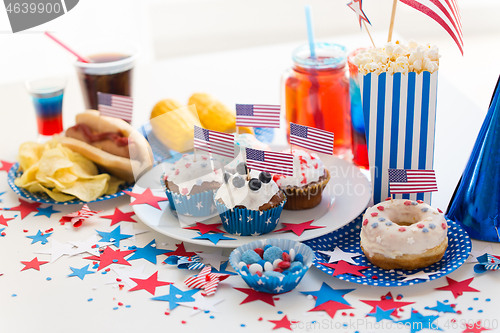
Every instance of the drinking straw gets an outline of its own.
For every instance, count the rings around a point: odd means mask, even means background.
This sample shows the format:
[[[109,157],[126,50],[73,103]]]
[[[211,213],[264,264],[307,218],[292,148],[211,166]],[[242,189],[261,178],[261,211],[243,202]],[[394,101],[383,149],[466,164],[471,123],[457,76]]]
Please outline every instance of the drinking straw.
[[[310,5],[306,5],[305,8],[306,20],[308,36],[310,51],[310,55],[313,59],[316,57],[315,50],[314,38],[312,22],[311,13],[311,9]]]
[[[54,36],[48,32],[46,30],[45,35],[46,35],[61,46],[68,51],[77,57],[80,62],[86,63],[90,63],[93,62],[89,59],[80,55],[63,43]]]

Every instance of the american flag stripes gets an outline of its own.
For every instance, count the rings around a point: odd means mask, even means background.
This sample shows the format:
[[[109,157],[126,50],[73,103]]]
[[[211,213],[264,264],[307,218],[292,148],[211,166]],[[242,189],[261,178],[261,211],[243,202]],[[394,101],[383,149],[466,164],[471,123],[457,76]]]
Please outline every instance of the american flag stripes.
[[[391,194],[414,193],[432,192],[437,190],[437,184],[434,170],[416,170],[394,169],[389,169],[389,185]]]
[[[290,123],[290,144],[296,145],[312,150],[322,153],[333,155],[334,133],[322,130],[293,123]]]
[[[250,148],[246,148],[246,159],[248,168],[260,171],[265,171],[271,173],[275,173],[284,175],[289,176],[293,176],[293,154],[275,152],[263,151]]]
[[[98,109],[101,115],[113,117],[122,119],[130,123],[132,121],[133,101],[132,97],[111,94],[98,92]]]
[[[261,127],[276,128],[280,128],[280,115],[281,111],[280,105],[271,105],[249,104],[236,104],[236,126]]]
[[[218,285],[220,281],[224,280],[231,275],[228,274],[212,273],[211,272],[212,267],[208,267],[203,268],[199,274],[195,276],[192,276],[186,279],[184,283],[190,288],[197,289],[204,289],[203,296],[210,296],[215,294]]]
[[[221,155],[227,157],[234,158],[234,134],[229,134],[201,128],[195,125],[194,128],[194,148],[195,148],[212,153]]]
[[[83,223],[83,221],[103,211],[91,211],[87,204],[84,204],[82,208],[78,211],[73,213],[68,214],[64,216],[60,219],[60,222],[66,223],[67,222],[71,222],[74,227],[80,227]]]

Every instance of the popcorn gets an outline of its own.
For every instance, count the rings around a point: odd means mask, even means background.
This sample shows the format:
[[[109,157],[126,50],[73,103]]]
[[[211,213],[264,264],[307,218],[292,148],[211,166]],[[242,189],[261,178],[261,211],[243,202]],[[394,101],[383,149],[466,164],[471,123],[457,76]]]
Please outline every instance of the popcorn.
[[[439,60],[440,56],[438,47],[428,44],[423,46],[410,39],[407,46],[402,44],[398,41],[395,43],[388,43],[383,47],[361,51],[353,60],[353,63],[358,66],[359,72],[365,75],[369,73],[379,74],[385,72],[389,74],[415,72],[419,74],[425,71],[432,73],[439,69]]]

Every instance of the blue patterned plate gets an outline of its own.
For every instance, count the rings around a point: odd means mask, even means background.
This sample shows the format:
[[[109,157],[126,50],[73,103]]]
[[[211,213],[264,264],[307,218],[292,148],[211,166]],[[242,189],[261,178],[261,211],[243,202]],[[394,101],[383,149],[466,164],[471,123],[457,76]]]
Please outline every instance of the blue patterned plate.
[[[14,180],[22,175],[22,171],[19,170],[19,163],[15,163],[11,168],[8,173],[7,178],[8,184],[16,194],[23,198],[42,203],[51,204],[67,205],[76,204],[83,204],[87,203],[104,201],[108,200],[125,195],[124,191],[131,191],[134,185],[125,184],[121,185],[118,190],[115,194],[102,196],[92,201],[87,202],[76,199],[70,201],[62,202],[56,201],[48,196],[46,193],[32,193],[25,189],[17,187],[14,183]]]
[[[336,275],[337,278],[355,283],[366,285],[389,287],[412,285],[434,280],[449,274],[461,266],[468,259],[472,246],[469,236],[456,222],[447,219],[448,227],[448,247],[442,259],[438,262],[425,268],[410,271],[404,270],[392,270],[390,271],[379,268],[370,263],[363,253],[360,246],[360,234],[362,219],[362,214],[350,223],[326,235],[303,242],[314,250],[316,256],[313,263],[318,269],[329,275],[333,275],[333,270],[320,264],[328,262],[329,257],[315,251],[333,251],[337,245],[343,251],[355,253],[361,253],[362,255],[353,259],[358,265],[370,267],[360,272],[367,277],[356,276],[349,274]],[[401,281],[406,277],[402,274],[411,275],[421,271],[428,273],[437,272],[436,274],[430,276],[428,280],[424,279],[418,279]]]

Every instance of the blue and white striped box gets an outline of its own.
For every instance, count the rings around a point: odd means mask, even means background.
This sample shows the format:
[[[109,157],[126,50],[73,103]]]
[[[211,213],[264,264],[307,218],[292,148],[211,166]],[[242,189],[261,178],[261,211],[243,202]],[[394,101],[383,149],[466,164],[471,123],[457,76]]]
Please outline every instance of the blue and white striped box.
[[[360,86],[372,183],[373,199],[375,205],[390,196],[388,174],[388,168],[407,169],[433,169],[437,92],[438,72],[430,73],[426,71],[420,74],[412,72],[405,74],[399,73],[391,74],[383,73],[379,75],[371,73],[366,75],[360,74]],[[414,194],[397,194],[394,198],[404,198],[412,200],[422,200],[429,204],[431,203],[431,192]]]

